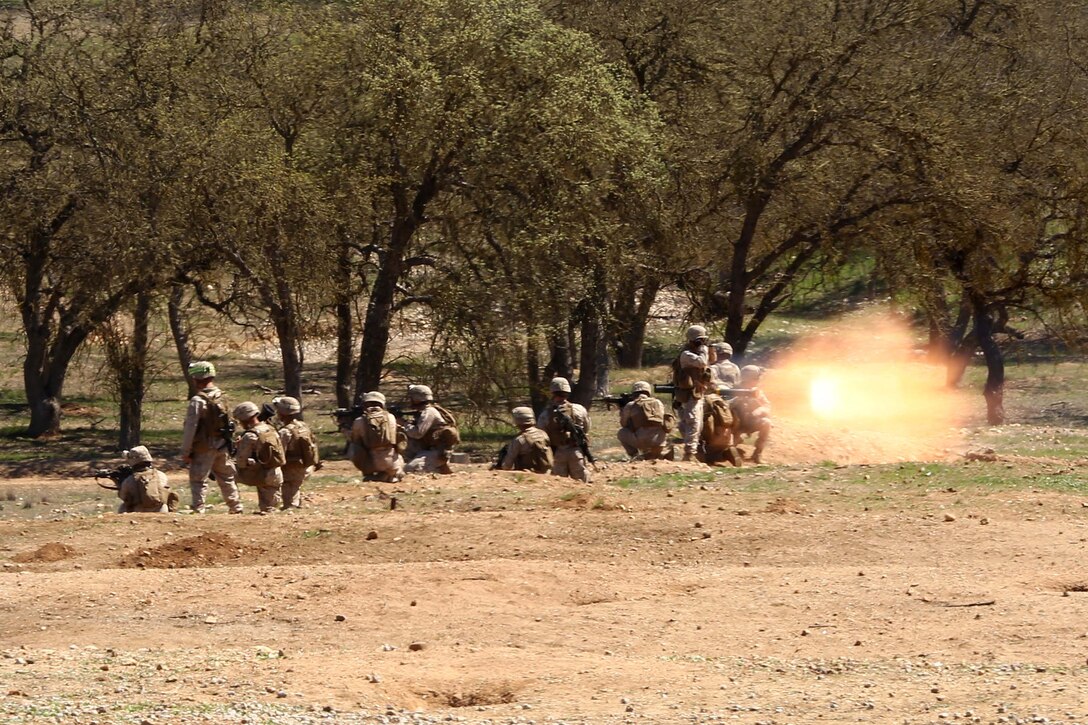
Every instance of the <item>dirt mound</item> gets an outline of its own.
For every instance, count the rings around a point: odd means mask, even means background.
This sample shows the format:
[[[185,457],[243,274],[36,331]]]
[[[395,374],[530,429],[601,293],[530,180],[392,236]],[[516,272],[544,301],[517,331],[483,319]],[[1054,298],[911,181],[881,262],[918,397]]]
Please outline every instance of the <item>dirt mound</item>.
[[[43,545],[33,552],[25,552],[12,557],[12,561],[20,563],[48,563],[61,561],[72,557],[78,555],[78,551],[67,545],[55,542],[51,542]]]
[[[801,514],[806,512],[805,507],[795,500],[785,497],[780,497],[769,503],[765,509],[765,513],[786,514]]]
[[[124,568],[166,568],[209,567],[242,560],[245,557],[264,552],[260,547],[244,545],[228,535],[216,533],[207,533],[166,543],[154,548],[138,550],[127,555],[119,564]]]
[[[517,699],[517,694],[515,690],[510,684],[503,683],[492,685],[481,685],[474,688],[461,688],[445,691],[437,691],[433,690],[422,694],[423,698],[435,703],[453,708],[475,707],[514,703]]]
[[[606,499],[605,497],[585,492],[578,493],[569,493],[562,496],[554,505],[559,508],[585,510],[608,511],[617,510],[620,506]]]

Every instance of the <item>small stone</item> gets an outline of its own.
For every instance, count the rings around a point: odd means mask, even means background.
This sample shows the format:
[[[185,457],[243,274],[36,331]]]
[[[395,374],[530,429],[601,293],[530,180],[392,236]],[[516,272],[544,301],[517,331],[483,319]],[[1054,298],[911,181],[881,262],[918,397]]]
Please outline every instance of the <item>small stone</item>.
[[[952,522],[956,521],[956,516],[950,513],[945,513],[944,516],[944,521],[947,522]]]
[[[383,644],[382,647],[382,651],[389,652],[394,651],[398,648],[390,644]]]
[[[418,652],[416,651],[421,651],[425,648],[425,644],[422,642],[411,642],[408,647],[409,651]]]
[[[634,711],[634,706],[630,704],[626,706],[625,711],[629,713]]]
[[[521,709],[526,710],[530,710],[532,709],[532,705],[528,703],[524,703],[521,705]]]
[[[417,602],[416,600],[412,600],[411,599],[409,607],[413,607],[417,606]]]
[[[372,530],[367,534],[366,539],[369,541],[378,539],[378,534],[376,531]]]
[[[334,618],[336,622],[342,622],[346,621],[346,616],[341,614],[337,614]]]
[[[809,630],[807,629],[803,629],[800,634],[800,636],[809,636],[810,634]]]
[[[205,624],[216,624],[218,623],[218,619],[216,617],[212,616],[208,616],[203,620]]]
[[[287,692],[283,690],[279,690],[276,694],[278,698],[285,698],[289,695],[288,694]]]
[[[702,535],[701,535],[703,539],[710,539],[713,535],[709,532],[703,532]]]
[[[694,528],[699,529],[703,527],[703,526],[702,522],[695,522],[694,524]]]
[[[379,683],[383,680],[380,675],[376,673],[372,673],[367,677],[368,681],[375,684]]]
[[[987,525],[990,523],[989,522],[988,518],[984,517],[982,517],[979,521],[980,525]]]

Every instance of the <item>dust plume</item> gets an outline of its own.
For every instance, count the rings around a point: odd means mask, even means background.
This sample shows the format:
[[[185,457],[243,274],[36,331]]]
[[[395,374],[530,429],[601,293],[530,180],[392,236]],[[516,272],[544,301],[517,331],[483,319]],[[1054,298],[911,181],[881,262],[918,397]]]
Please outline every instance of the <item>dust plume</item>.
[[[808,462],[831,460],[841,463],[879,463],[946,458],[948,449],[960,442],[956,429],[963,419],[963,401],[944,386],[944,366],[926,361],[916,350],[908,327],[888,314],[868,314],[835,323],[805,338],[774,360],[762,383],[774,406],[776,426],[772,459],[784,462]]]

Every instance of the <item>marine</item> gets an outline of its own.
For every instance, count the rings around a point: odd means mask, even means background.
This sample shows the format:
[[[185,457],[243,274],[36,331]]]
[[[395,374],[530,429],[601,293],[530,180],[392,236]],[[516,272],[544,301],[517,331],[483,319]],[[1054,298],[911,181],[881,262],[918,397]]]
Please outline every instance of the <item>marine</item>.
[[[279,435],[284,451],[286,461],[282,468],[283,481],[281,490],[282,506],[284,510],[301,508],[301,488],[308,477],[322,466],[318,448],[312,432],[306,423],[301,420],[301,404],[296,398],[288,396],[274,398],[273,403],[280,424]]]
[[[568,429],[564,421],[568,421],[576,427],[587,440],[590,432],[590,420],[586,410],[582,405],[568,401],[571,390],[570,382],[564,377],[555,377],[550,384],[552,398],[548,406],[542,411],[537,420],[537,427],[542,429],[548,436],[553,452],[552,475],[568,477],[588,483],[589,477],[586,457],[578,444],[575,434]]]
[[[538,473],[549,473],[553,466],[553,456],[548,435],[535,425],[535,416],[531,407],[516,407],[511,412],[514,422],[521,433],[508,443],[499,467],[503,470],[520,470]]]
[[[405,476],[404,461],[401,454],[405,446],[405,437],[394,416],[385,409],[386,401],[384,394],[372,390],[363,396],[363,412],[353,423],[350,436],[349,449],[352,462],[364,476],[364,480],[387,482],[399,482]]]
[[[741,372],[739,367],[731,359],[733,352],[732,346],[725,342],[718,342],[711,345],[717,360],[710,366],[711,382],[715,387],[732,389],[739,387]]]
[[[213,474],[231,514],[241,514],[243,509],[235,481],[236,468],[230,454],[233,426],[222,391],[215,384],[216,370],[212,362],[193,362],[187,370],[197,392],[189,399],[184,426],[182,446],[182,460],[188,465],[191,496],[191,510],[202,514],[206,509],[206,495],[208,476]]]
[[[675,456],[674,447],[668,442],[668,434],[672,429],[674,418],[672,414],[666,411],[664,403],[653,396],[651,384],[642,380],[632,385],[632,393],[635,397],[622,408],[620,415],[621,427],[616,435],[631,459],[645,460],[666,458],[672,460]]]
[[[455,417],[448,411],[435,403],[433,393],[429,387],[424,385],[411,385],[408,389],[409,402],[416,413],[413,421],[405,427],[404,431],[408,441],[405,457],[405,471],[413,473],[426,472],[436,472],[442,474],[453,474],[449,465],[452,449],[460,440]]]
[[[244,430],[238,442],[236,457],[237,475],[240,482],[257,488],[259,513],[265,515],[273,512],[278,508],[283,477],[281,468],[286,462],[285,452],[279,435],[268,423],[259,421],[260,408],[254,402],[246,401],[235,407],[233,415]]]
[[[680,431],[683,438],[684,451],[682,460],[690,461],[696,458],[700,439],[703,413],[702,398],[710,386],[711,376],[709,368],[715,361],[713,354],[707,346],[707,329],[700,325],[691,325],[686,332],[687,342],[673,362],[673,407],[678,410]]]
[[[751,461],[758,464],[762,462],[762,455],[769,441],[772,426],[770,401],[759,386],[763,371],[759,366],[747,365],[741,369],[740,387],[754,391],[750,395],[738,396],[730,402],[731,411],[734,418],[733,439],[735,446],[740,444],[744,436],[755,434],[756,438]]]
[[[131,449],[124,451],[123,455],[128,465],[132,467],[132,473],[122,481],[118,489],[118,496],[121,500],[117,513],[165,513],[176,509],[177,495],[171,491],[166,475],[154,467],[151,454],[145,446],[136,446]],[[170,509],[173,502],[175,509]]]

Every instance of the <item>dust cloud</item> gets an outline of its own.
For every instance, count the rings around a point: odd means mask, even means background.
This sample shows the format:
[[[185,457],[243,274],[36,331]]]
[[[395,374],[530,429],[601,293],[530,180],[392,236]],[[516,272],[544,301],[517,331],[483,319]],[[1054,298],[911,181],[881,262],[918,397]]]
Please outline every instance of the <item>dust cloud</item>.
[[[762,382],[773,404],[778,432],[773,441],[773,459],[784,462],[807,462],[829,459],[841,463],[884,463],[945,458],[962,440],[957,430],[965,419],[964,399],[944,386],[944,367],[920,356],[907,326],[886,313],[872,313],[837,322],[803,339],[773,361]]]

